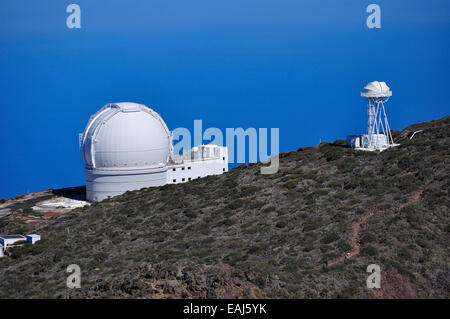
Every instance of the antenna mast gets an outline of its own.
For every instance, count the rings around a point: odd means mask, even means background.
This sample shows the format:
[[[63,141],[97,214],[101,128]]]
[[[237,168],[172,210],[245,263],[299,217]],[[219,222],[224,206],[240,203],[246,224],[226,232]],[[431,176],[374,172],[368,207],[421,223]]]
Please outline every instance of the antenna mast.
[[[392,95],[392,92],[385,82],[374,81],[366,85],[360,95],[367,100],[367,113],[368,117],[366,134],[362,135],[356,135],[348,136],[348,145],[359,150],[376,151],[380,152],[390,147],[399,145],[394,143],[386,113],[385,104]]]

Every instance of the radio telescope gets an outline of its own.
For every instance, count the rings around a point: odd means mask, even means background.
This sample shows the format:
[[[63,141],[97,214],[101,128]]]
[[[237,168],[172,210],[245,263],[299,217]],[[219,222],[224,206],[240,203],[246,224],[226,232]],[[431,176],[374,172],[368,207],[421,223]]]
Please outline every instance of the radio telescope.
[[[399,144],[394,144],[385,109],[385,104],[392,95],[392,92],[385,82],[373,81],[366,85],[360,95],[367,100],[367,112],[368,116],[367,125],[367,133],[363,135],[352,135],[347,138],[349,146],[359,150],[378,151],[380,152],[390,147],[396,146]]]

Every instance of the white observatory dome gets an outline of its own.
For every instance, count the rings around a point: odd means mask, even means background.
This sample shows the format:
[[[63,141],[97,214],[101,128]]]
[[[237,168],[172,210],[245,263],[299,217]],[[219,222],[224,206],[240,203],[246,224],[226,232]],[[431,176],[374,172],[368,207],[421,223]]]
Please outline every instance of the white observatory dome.
[[[101,109],[91,117],[80,140],[85,167],[86,177],[86,198],[91,201],[100,201],[104,199],[122,194],[126,191],[167,184],[167,164],[169,155],[172,149],[172,141],[170,132],[159,114],[144,105],[126,102],[108,104]]]
[[[392,96],[392,92],[385,82],[384,82],[375,81],[371,82],[365,86],[363,91],[361,94],[362,97],[369,98],[379,98],[388,97]]]
[[[85,162],[86,169],[107,170],[143,169],[167,163],[171,145],[170,132],[159,114],[144,105],[126,102],[108,104],[91,117],[83,134],[82,146],[83,158]]]

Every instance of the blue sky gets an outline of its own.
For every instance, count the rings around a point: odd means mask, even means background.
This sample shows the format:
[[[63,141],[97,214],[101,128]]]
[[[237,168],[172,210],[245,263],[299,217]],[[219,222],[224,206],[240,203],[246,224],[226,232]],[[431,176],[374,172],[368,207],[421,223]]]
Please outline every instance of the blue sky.
[[[82,132],[90,115],[109,102],[134,101],[148,105],[161,114],[171,130],[181,126],[193,129],[194,119],[203,119],[203,128],[274,127],[280,128],[280,151],[284,152],[326,141],[331,141],[364,131],[366,115],[365,103],[359,94],[366,82],[377,80],[386,81],[394,92],[386,108],[392,129],[401,129],[413,123],[437,119],[448,115],[447,92],[449,70],[450,4],[447,0],[414,1],[294,0],[144,0],[49,1],[16,0],[0,3],[0,133],[2,140],[0,163],[0,198],[9,198],[25,193],[60,187],[84,185],[84,171],[78,148],[78,133]],[[66,8],[71,2],[81,6],[82,29],[67,29],[66,24]],[[381,6],[381,29],[368,29],[365,22],[368,15],[366,8],[371,2]]]

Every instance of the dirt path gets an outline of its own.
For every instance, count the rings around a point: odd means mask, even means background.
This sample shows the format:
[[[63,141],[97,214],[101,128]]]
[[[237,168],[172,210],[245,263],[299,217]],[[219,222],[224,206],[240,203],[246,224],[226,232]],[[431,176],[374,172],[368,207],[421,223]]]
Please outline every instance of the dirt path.
[[[351,226],[351,231],[349,237],[350,244],[352,248],[347,258],[350,258],[354,256],[359,254],[360,250],[359,238],[360,234],[361,225],[367,222],[367,220],[375,214],[375,212],[373,211],[369,211],[371,212],[367,213],[360,218],[360,220],[355,223]],[[329,262],[328,266],[330,267],[345,260],[345,256],[342,256]]]
[[[381,214],[389,211],[383,210],[379,210],[377,211],[371,211],[365,214],[356,222],[351,226],[351,230],[349,236],[349,241],[352,248],[347,258],[352,258],[360,253],[360,246],[359,239],[361,230],[361,226],[369,220],[372,216],[376,214]],[[411,194],[406,202],[400,204],[396,207],[398,210],[410,205],[417,203],[420,199],[423,192],[430,187],[433,183],[431,182]],[[344,255],[340,257],[333,260],[328,263],[328,268],[342,262],[346,259]]]

